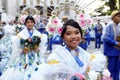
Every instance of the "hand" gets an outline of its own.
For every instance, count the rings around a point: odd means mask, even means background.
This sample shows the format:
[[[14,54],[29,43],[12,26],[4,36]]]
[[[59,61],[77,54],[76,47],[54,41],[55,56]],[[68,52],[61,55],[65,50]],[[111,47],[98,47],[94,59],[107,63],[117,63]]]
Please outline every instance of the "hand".
[[[120,47],[120,42],[118,42],[118,46]]]
[[[29,40],[27,41],[32,42],[32,39],[30,38],[27,39]]]
[[[29,50],[27,47],[23,49],[23,53],[26,54],[30,51]]]

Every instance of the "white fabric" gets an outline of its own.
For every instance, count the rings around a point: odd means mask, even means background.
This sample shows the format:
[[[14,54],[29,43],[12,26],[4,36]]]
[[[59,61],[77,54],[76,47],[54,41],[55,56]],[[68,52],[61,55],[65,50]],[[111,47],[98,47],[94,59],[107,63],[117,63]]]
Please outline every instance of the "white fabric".
[[[4,29],[5,33],[4,37],[5,36],[9,36],[16,35],[15,28],[15,26],[7,24],[8,25],[5,25],[3,29]]]
[[[92,60],[91,61],[90,66],[91,64],[90,69],[90,70],[99,71],[104,71],[102,70],[106,68],[107,60],[106,56],[100,51],[97,51],[93,53],[95,56],[96,57]]]
[[[40,46],[39,49],[42,56],[43,56],[47,49],[47,44],[46,46],[47,42],[47,35],[46,34],[42,34],[38,31],[35,29],[34,29],[32,37],[33,36],[40,36],[41,38]],[[28,28],[24,28],[19,34],[18,32],[18,36],[24,39],[30,38],[29,37],[29,33],[27,29]]]
[[[29,38],[29,33],[27,29],[28,28],[24,28],[19,34],[18,32],[18,35],[20,38],[27,39]],[[41,33],[34,29],[33,28],[33,33],[32,37],[35,36],[41,36]]]
[[[35,54],[33,53],[29,54],[30,56],[28,57],[32,57],[28,60],[31,60],[28,62],[31,62],[31,65],[28,65],[26,69],[24,69],[24,64],[25,64],[24,60],[25,58],[23,54],[21,54],[22,50],[20,47],[21,47],[20,44],[20,38],[27,39],[29,36],[29,32],[28,34],[27,28],[25,28],[16,36],[12,36],[11,38],[12,44],[12,48],[11,46],[12,50],[12,53],[11,53],[9,61],[8,61],[6,66],[3,72],[3,74],[0,78],[0,80],[17,80],[15,79],[20,80],[28,80],[29,77],[28,76],[30,73],[31,75],[34,70],[34,67],[37,65],[35,61],[34,56],[31,54]],[[41,36],[41,33],[34,29],[33,34],[33,36]],[[38,58],[40,64],[45,62],[44,58],[41,56],[41,53]],[[41,40],[41,43],[43,44],[42,42],[43,40],[44,42],[46,37],[43,36]],[[41,47],[45,47],[43,45]],[[44,48],[40,48],[40,50],[42,49]]]
[[[79,50],[79,59],[83,62],[84,66],[82,67],[79,66],[76,62],[74,58],[71,54],[65,47],[60,46],[54,50],[53,53],[51,53],[47,60],[48,63],[50,60],[56,60],[60,62],[61,63],[62,63],[66,64],[72,68],[77,72],[81,73],[85,73],[89,63],[90,59],[90,54],[81,48],[79,47],[78,46]]]
[[[69,76],[74,73],[74,70],[70,68],[67,67],[70,67],[63,64],[42,64],[38,66],[37,65],[38,70],[33,72],[33,74],[31,76],[30,80],[63,80],[67,78]]]
[[[46,34],[41,34],[41,41],[39,49],[40,50],[40,54],[43,56],[44,56],[47,50],[48,42],[48,38]]]

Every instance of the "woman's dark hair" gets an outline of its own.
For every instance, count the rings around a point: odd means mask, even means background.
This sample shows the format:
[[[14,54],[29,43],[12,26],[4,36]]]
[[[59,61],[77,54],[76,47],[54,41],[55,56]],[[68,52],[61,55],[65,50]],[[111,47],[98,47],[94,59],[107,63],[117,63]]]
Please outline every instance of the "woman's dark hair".
[[[81,34],[81,38],[82,36],[82,30],[78,23],[72,19],[70,19],[65,23],[63,24],[61,36],[63,38],[64,35],[67,29],[68,24],[69,25],[75,28],[79,29],[79,30]]]
[[[32,20],[34,23],[35,25],[35,21],[33,17],[29,15],[29,16],[26,17],[24,25],[25,23],[25,26],[28,20]]]

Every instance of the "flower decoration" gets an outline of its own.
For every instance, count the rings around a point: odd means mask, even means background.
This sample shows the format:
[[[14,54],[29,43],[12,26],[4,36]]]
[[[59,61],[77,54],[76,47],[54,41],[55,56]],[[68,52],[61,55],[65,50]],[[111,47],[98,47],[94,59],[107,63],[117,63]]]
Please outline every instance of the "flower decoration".
[[[75,73],[71,75],[69,79],[70,80],[85,80],[85,78],[82,74],[78,73]]]
[[[18,34],[21,30],[22,32],[22,28],[23,29],[21,25],[17,25],[15,29],[15,30]]]
[[[49,36],[52,36],[54,34],[61,34],[62,30],[62,24],[60,20],[59,18],[58,20],[58,16],[57,18],[54,14],[53,16],[51,16],[48,23],[46,27],[47,32],[48,30]]]
[[[36,36],[35,35],[32,39],[32,42],[33,48],[38,47],[40,42],[41,42],[41,41],[40,37]]]
[[[36,15],[36,14],[33,16],[35,20],[35,22],[38,22],[40,18],[40,15]]]
[[[98,76],[99,73],[93,70],[91,70],[90,72],[89,70],[88,76],[89,80],[97,80]]]
[[[102,73],[103,77],[102,75],[102,80],[111,80],[113,79],[109,76],[111,75],[109,71],[107,70],[109,69],[104,69]]]
[[[50,25],[49,30],[52,34],[53,33],[55,32],[55,28],[51,26]]]
[[[58,20],[56,19],[54,19],[52,23],[56,25],[58,24]]]
[[[25,21],[25,20],[27,16],[28,15],[24,14],[20,16],[20,21],[23,25]]]
[[[33,49],[37,46],[38,48],[40,41],[41,43],[41,39],[37,36],[35,36],[31,39],[27,38],[29,39],[22,39],[21,38],[20,43],[23,49],[25,48],[32,49]]]
[[[84,19],[85,15],[82,13],[80,13],[79,16],[80,19]]]
[[[92,22],[92,20],[89,15],[84,13],[85,12],[83,12],[79,13],[79,15],[77,16],[77,20],[82,29],[84,30],[91,26]]]
[[[58,30],[59,34],[63,33],[62,32],[62,27],[59,27]]]
[[[81,20],[79,23],[80,26],[85,26],[86,25],[86,21],[85,20]]]
[[[38,48],[39,44],[41,41],[40,37],[36,36],[33,36],[33,38],[24,39],[20,39],[20,43],[24,51],[27,52],[32,50],[36,50]],[[29,62],[28,54],[25,54],[25,61],[26,63],[24,67],[26,69]],[[35,51],[35,56],[36,64],[40,64],[38,62],[38,57],[36,52]]]

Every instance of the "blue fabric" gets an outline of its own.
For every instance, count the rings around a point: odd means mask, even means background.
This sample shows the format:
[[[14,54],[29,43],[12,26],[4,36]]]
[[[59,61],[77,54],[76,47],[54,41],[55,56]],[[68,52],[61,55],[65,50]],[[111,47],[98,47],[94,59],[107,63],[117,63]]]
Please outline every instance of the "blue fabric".
[[[92,29],[95,30],[95,36],[102,36],[102,30],[101,33],[98,33],[98,25],[97,25]],[[101,27],[101,29],[102,29],[102,28]]]
[[[111,75],[111,76],[113,79],[114,80],[119,80],[119,71],[120,66],[119,62],[120,64],[119,57],[119,56],[114,57],[110,56],[108,56],[108,70],[110,71]]]
[[[28,29],[30,39],[32,37],[33,33],[33,31],[31,31]]]
[[[57,44],[62,45],[63,41],[61,37],[58,35],[54,36],[53,38],[53,36],[49,39],[49,43],[50,51],[52,50],[52,46],[53,44]]]
[[[0,75],[1,77],[2,73],[0,70]]]
[[[45,26],[43,22],[40,22],[39,25],[40,28],[45,28]]]
[[[83,37],[84,39],[85,40],[81,42],[80,41],[79,46],[85,50],[87,49],[89,44],[90,44],[90,33],[88,29],[84,31],[86,32],[85,33]]]
[[[52,35],[51,40],[52,44],[61,44],[63,42],[62,38],[58,35],[57,35],[53,37]]]
[[[2,59],[2,55],[0,50],[0,62]]]
[[[87,41],[83,42],[81,42],[80,41],[79,46],[85,50],[87,49],[88,45],[87,46]]]
[[[101,39],[102,33],[103,32],[99,33],[98,32],[97,26],[98,27],[97,25],[92,29],[95,30],[95,48],[98,48],[98,50],[101,46]]]
[[[77,63],[80,67],[83,67],[84,64],[83,63],[79,58],[80,57],[76,56],[74,58]]]
[[[120,49],[115,48],[117,42],[114,38],[114,34],[113,27],[112,28],[113,24],[109,24],[106,28],[105,34],[103,38],[104,52],[105,55],[110,56],[119,56],[120,54]]]
[[[98,50],[101,46],[101,36],[96,36],[95,39],[95,48],[98,48]]]
[[[90,30],[88,29],[87,28],[85,37],[86,39],[87,45],[90,45],[90,39],[91,41],[90,34]]]
[[[84,65],[82,61],[81,61],[77,55],[75,56],[73,56],[77,64],[81,67],[85,66]],[[69,49],[66,45],[66,49],[71,53],[70,47]],[[79,51],[76,47],[75,51],[79,53]]]
[[[111,75],[111,76],[113,79],[114,80],[119,80],[119,76],[120,62],[119,58],[120,54],[120,49],[119,49],[114,46],[117,46],[116,42],[117,44],[117,41],[113,38],[115,38],[114,33],[114,29],[113,28],[114,24],[112,23],[110,24],[108,24],[106,28],[105,34],[103,38],[104,50],[104,56],[105,54],[108,58],[108,70],[110,71]]]

